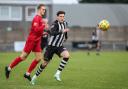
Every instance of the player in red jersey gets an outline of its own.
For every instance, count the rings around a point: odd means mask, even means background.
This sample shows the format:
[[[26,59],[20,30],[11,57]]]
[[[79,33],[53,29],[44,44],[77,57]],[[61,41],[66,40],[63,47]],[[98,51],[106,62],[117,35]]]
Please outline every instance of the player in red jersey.
[[[41,37],[45,28],[48,28],[48,26],[42,19],[42,15],[44,15],[46,9],[44,4],[40,4],[37,8],[37,15],[33,18],[31,26],[30,32],[26,41],[26,43],[22,52],[21,55],[14,59],[10,64],[10,65],[5,67],[5,75],[8,80],[10,73],[13,68],[21,62],[25,60],[27,58],[31,51],[33,51],[35,54],[35,58],[32,62],[27,71],[24,75],[24,77],[28,79],[30,82],[31,80],[30,73],[31,73],[34,68],[35,68],[39,61],[43,58],[42,56],[40,44],[41,42]]]

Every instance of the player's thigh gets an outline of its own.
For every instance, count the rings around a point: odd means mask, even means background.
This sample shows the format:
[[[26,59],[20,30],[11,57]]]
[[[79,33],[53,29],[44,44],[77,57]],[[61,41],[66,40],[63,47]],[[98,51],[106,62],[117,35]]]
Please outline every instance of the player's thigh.
[[[21,59],[25,60],[28,56],[32,50],[34,46],[34,41],[27,39],[23,50],[20,56],[21,58]]]
[[[54,50],[55,51],[52,47],[46,47],[46,49],[44,55],[44,60],[46,61],[50,61],[52,58],[54,54]]]
[[[69,56],[70,56],[68,51],[66,50],[64,50],[61,54],[62,57],[65,58],[69,58]]]
[[[36,60],[39,61],[42,59],[43,59],[42,52],[34,52],[35,56],[36,56]]]
[[[63,47],[59,47],[57,52],[57,56],[58,55],[61,57],[65,58],[69,58],[69,56],[70,56],[68,51],[65,47],[61,46]]]
[[[46,67],[48,65],[49,61],[43,60],[42,66]]]
[[[34,52],[41,52],[42,51],[41,47],[40,43],[41,45],[41,41],[39,40],[40,41],[36,41],[32,50]]]
[[[24,52],[29,54],[33,49],[35,45],[35,42],[31,40],[28,39],[26,42],[23,50]]]

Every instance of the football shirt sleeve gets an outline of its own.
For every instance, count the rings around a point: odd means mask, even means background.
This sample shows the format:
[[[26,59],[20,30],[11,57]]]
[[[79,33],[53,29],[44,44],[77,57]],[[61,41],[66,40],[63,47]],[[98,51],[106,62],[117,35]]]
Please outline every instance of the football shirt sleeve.
[[[38,17],[35,17],[33,20],[32,27],[35,32],[42,32],[44,30],[45,24],[42,22],[40,25],[40,21],[43,20]]]
[[[50,33],[51,35],[55,35],[62,34],[62,31],[59,31],[58,25],[55,23],[53,23],[50,28]]]

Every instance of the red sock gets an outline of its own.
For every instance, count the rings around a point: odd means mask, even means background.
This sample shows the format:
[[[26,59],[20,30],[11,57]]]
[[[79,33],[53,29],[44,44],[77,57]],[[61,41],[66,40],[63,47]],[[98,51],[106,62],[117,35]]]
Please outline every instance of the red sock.
[[[12,69],[14,67],[22,61],[21,57],[16,57],[18,58],[15,58],[12,62],[9,67]]]
[[[32,71],[36,66],[39,62],[40,61],[38,61],[35,59],[34,59],[29,67],[30,68],[26,71],[29,73],[33,72]]]

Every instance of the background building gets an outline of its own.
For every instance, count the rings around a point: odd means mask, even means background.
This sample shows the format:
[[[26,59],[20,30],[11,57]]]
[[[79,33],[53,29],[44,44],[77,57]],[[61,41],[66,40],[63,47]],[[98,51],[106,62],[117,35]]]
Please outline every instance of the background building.
[[[70,28],[71,30],[69,33],[69,39],[67,43],[66,42],[66,46],[72,49],[72,42],[86,42],[90,40],[92,31],[94,30],[96,26],[102,19],[106,19],[110,22],[111,26],[110,30],[106,32],[103,32],[102,41],[103,45],[103,49],[120,50],[125,50],[127,45],[128,45],[128,17],[127,19],[128,13],[128,5],[126,4],[79,4],[76,2],[70,3],[72,2],[68,2],[68,4],[59,4],[54,1],[50,0],[2,0],[4,1],[0,1],[0,51],[13,51],[15,42],[24,41],[27,37],[27,35],[29,31],[30,24],[32,19],[35,14],[37,5],[40,3],[42,3],[46,4],[47,10],[46,16],[49,20],[49,24],[50,23],[54,20],[55,20],[57,10],[62,10],[66,11],[66,19],[69,23]]]

